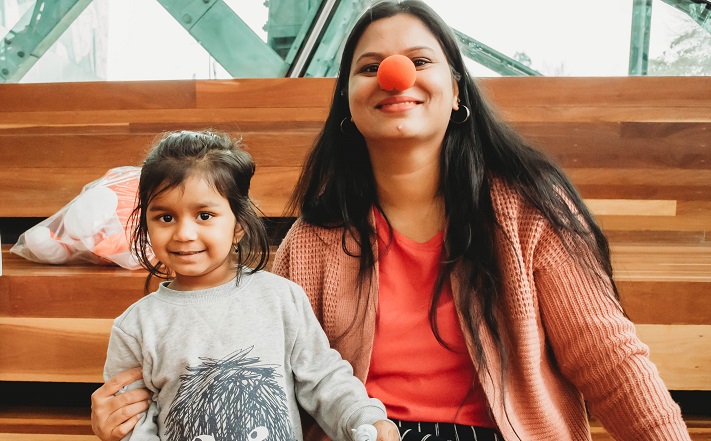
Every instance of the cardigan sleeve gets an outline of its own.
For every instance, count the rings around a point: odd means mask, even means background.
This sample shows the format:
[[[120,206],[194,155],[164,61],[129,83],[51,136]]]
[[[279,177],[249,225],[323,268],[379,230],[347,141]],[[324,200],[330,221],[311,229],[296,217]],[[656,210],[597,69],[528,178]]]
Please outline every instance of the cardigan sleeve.
[[[290,267],[289,263],[290,255],[290,250],[291,238],[289,234],[288,234],[281,243],[276,251],[275,256],[273,263],[271,272],[278,275],[291,280],[290,273]]]
[[[590,252],[576,250],[576,256],[572,256],[552,229],[545,225],[535,250],[534,278],[546,336],[562,372],[582,393],[588,403],[590,411],[617,440],[690,440],[678,405],[673,401],[656,368],[649,358],[649,348],[637,337],[634,324],[626,317],[614,296],[610,279],[592,258]]]

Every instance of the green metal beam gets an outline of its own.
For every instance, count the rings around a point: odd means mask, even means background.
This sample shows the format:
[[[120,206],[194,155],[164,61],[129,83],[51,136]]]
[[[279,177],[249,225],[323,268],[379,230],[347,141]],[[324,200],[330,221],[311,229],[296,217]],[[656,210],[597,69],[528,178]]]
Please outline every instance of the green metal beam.
[[[207,51],[219,63],[235,78],[258,77],[282,77],[287,73],[288,65],[278,54],[259,38],[257,34],[222,0],[157,0]]]
[[[453,30],[461,43],[460,48],[465,56],[482,65],[504,76],[541,76],[541,73],[507,56],[463,33],[453,28]]]
[[[33,9],[27,11],[14,27],[0,42],[0,82],[18,82],[31,68],[37,61],[56,41],[91,2],[93,0],[37,0]]]
[[[283,59],[288,59],[289,54],[297,50],[300,42],[303,38],[314,19],[316,13],[321,3],[321,0],[265,0],[264,4],[268,9],[268,19],[263,29],[267,32],[267,45],[276,51]]]
[[[333,76],[337,74],[340,52],[346,35],[342,30],[350,29],[362,12],[369,5],[369,1],[359,0],[353,0],[349,2],[340,2],[328,28],[324,34],[304,76]],[[541,76],[541,73],[509,57],[455,29],[453,30],[461,43],[460,48],[464,55],[476,62],[483,65],[492,70],[506,76]]]
[[[664,2],[688,15],[693,19],[705,30],[709,33],[711,33],[711,1],[707,0],[663,0]]]
[[[650,34],[652,10],[652,0],[634,0],[633,5],[632,22],[631,31],[629,65],[628,72],[630,76],[638,75],[647,75],[648,67],[648,59],[650,39]]]
[[[352,0],[348,1],[334,0],[324,0],[322,7],[314,21],[314,25],[305,39],[303,49],[294,61],[291,76],[318,77],[332,77],[337,75],[343,46],[348,33],[362,13],[368,7],[364,0]]]

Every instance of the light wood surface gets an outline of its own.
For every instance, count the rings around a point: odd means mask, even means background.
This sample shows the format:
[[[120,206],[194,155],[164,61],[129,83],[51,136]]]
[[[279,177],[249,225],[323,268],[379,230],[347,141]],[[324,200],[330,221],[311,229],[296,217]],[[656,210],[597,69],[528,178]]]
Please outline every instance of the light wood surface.
[[[325,119],[334,83],[332,79],[249,79],[241,80],[0,85],[0,96],[4,97],[0,121],[0,207],[0,217],[47,217],[69,202],[86,183],[101,176],[109,168],[122,165],[138,165],[158,133],[168,130],[211,128],[241,133],[258,166],[254,189],[268,216],[280,215],[298,173],[299,167]],[[487,78],[480,81],[501,114],[538,147],[552,155],[569,173],[585,198],[648,201],[662,201],[666,204],[711,200],[711,150],[708,143],[711,130],[711,77],[690,78]],[[664,228],[675,228],[675,216],[671,216]],[[709,206],[694,216],[708,215]]]
[[[670,389],[711,391],[711,77],[545,78],[489,78],[479,81],[492,104],[530,142],[553,157],[569,175],[610,239],[614,270],[623,305]],[[110,167],[139,164],[161,131],[211,128],[239,134],[257,164],[251,195],[265,215],[280,217],[304,160],[326,117],[334,83],[333,79],[250,79],[218,81],[173,81],[37,84],[0,84],[0,218],[43,218],[54,214],[79,193],[84,185],[102,176]],[[10,253],[3,246],[3,275],[0,279],[0,381],[99,382],[111,320],[143,295],[144,272],[105,266],[55,266],[34,264]],[[93,441],[86,413],[57,415],[55,410],[0,410],[0,441]],[[711,423],[701,418],[688,426],[694,441],[711,440]],[[612,439],[595,421],[592,426],[594,441]]]

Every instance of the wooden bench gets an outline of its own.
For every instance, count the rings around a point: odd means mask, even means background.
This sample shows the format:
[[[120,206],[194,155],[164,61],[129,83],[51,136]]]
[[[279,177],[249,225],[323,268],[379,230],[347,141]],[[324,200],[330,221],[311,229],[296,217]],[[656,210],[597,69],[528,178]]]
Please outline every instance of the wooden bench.
[[[575,182],[610,238],[616,275],[624,307],[636,325],[670,390],[711,391],[711,184],[711,78],[632,77],[608,78],[485,78],[481,84],[508,122],[558,160]],[[222,81],[171,81],[0,85],[0,226],[49,217],[77,195],[85,184],[102,176],[111,167],[138,164],[158,133],[167,130],[212,128],[240,132],[257,165],[252,196],[267,217],[280,217],[303,160],[327,114],[334,79],[253,79]],[[4,381],[100,383],[111,320],[142,295],[144,272],[97,266],[56,266],[35,264],[9,253],[9,243],[2,247],[3,274],[0,278],[0,389]],[[0,423],[10,412],[0,409]],[[7,426],[0,424],[1,438]]]

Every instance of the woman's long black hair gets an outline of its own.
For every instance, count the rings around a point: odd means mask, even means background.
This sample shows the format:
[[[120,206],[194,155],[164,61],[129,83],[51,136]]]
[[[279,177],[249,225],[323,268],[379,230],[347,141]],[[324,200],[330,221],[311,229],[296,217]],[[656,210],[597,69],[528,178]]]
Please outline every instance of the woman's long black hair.
[[[531,146],[506,124],[498,119],[481,94],[465,66],[454,33],[430,7],[420,1],[408,0],[400,2],[386,1],[374,5],[356,23],[345,44],[330,111],[324,126],[306,163],[292,198],[291,207],[308,223],[327,228],[343,228],[343,251],[359,258],[361,288],[371,274],[375,264],[374,243],[375,232],[370,220],[371,208],[379,206],[374,177],[364,138],[348,121],[341,127],[341,122],[350,117],[347,93],[350,69],[355,47],[364,31],[373,22],[399,14],[408,14],[420,20],[432,33],[439,42],[457,81],[461,103],[471,108],[471,116],[462,124],[450,122],[442,142],[439,190],[445,200],[446,230],[442,254],[442,265],[430,310],[430,322],[440,343],[444,344],[437,331],[435,312],[441,289],[459,264],[466,268],[466,276],[460,281],[461,301],[458,305],[474,340],[480,366],[487,366],[477,329],[482,320],[496,340],[504,369],[506,365],[506,350],[496,313],[504,295],[501,272],[497,259],[498,247],[510,246],[509,238],[497,241],[502,236],[492,204],[490,185],[493,178],[498,178],[519,195],[548,221],[571,253],[583,249],[594,257],[589,266],[599,266],[610,280],[616,300],[618,296],[613,281],[608,242],[571,182],[549,158]],[[345,247],[347,235],[352,235],[360,246],[356,255]],[[464,115],[457,111],[454,120],[461,121]]]

